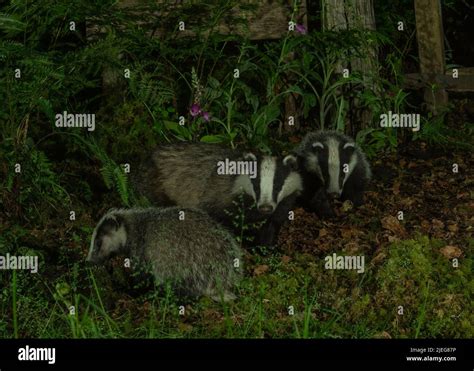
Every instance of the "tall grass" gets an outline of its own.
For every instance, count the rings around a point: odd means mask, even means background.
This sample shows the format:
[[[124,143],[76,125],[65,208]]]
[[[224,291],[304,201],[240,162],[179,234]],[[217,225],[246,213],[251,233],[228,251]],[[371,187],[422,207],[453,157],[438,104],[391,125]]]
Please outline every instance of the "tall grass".
[[[17,274],[15,269],[12,274],[11,293],[12,291],[12,314],[13,328],[13,332],[14,338],[18,339],[18,329],[17,308]]]

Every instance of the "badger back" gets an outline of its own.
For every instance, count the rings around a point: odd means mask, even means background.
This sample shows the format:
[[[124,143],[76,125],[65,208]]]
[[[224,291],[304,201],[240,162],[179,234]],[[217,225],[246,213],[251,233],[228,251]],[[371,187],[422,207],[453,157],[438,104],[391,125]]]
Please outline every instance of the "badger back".
[[[257,221],[265,219],[277,208],[281,201],[290,195],[301,192],[302,186],[301,178],[296,170],[296,157],[291,155],[281,158],[266,156],[256,156],[251,153],[245,153],[213,145],[202,143],[191,144],[186,143],[159,147],[153,154],[150,163],[146,164],[141,175],[142,186],[138,187],[141,192],[155,204],[160,206],[177,205],[184,207],[193,207],[203,209],[217,219],[227,224],[230,215],[235,215],[236,211],[235,201],[238,196],[243,195],[244,200],[243,209],[247,215],[249,211],[255,203],[259,211],[251,213],[251,221]]]
[[[184,259],[189,262],[195,262],[192,267],[204,266],[206,261],[230,262],[236,258],[240,259],[242,254],[240,248],[231,233],[214,220],[204,211],[193,208],[170,207],[161,209],[151,209],[160,211],[149,216],[145,233],[145,255],[149,261],[166,261],[170,264],[180,264],[184,262],[179,259]]]
[[[161,209],[153,209],[146,219],[142,255],[145,261],[151,264],[151,268],[158,283],[170,282],[183,293],[193,296],[207,295],[217,299],[221,290],[226,298],[232,298],[231,288],[241,276],[242,252],[234,237],[204,212],[198,209],[188,208],[172,207]]]
[[[221,209],[230,204],[233,196],[237,189],[235,185],[238,175],[218,175],[218,164],[223,161],[236,161],[242,158],[244,154],[220,146],[202,143],[183,143],[158,147],[147,162],[142,165],[137,176],[136,187],[139,192],[150,200],[153,204],[161,206],[176,205],[184,207],[206,207],[207,203],[216,209]],[[251,185],[249,179],[244,177],[240,182],[241,189],[248,194],[252,195]]]

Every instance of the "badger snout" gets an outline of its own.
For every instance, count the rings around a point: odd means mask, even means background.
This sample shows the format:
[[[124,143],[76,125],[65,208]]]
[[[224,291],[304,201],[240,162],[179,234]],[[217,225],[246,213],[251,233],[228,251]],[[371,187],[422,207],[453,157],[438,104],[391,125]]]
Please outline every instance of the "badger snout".
[[[274,207],[272,205],[268,204],[264,204],[259,206],[258,207],[258,211],[264,214],[270,214],[274,211]]]
[[[92,256],[89,254],[85,260],[85,261],[87,264],[88,265],[95,265],[99,264],[100,261],[96,258]]]

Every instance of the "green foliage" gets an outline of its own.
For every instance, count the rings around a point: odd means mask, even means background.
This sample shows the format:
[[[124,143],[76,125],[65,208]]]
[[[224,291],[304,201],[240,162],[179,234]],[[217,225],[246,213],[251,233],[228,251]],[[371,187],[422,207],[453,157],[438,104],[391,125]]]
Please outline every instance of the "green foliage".
[[[474,291],[474,287],[470,278],[472,274],[472,260],[468,251],[466,257],[459,259],[459,268],[454,268],[452,262],[440,254],[439,249],[444,246],[442,242],[436,241],[431,241],[426,237],[421,237],[416,240],[409,240],[393,244],[389,249],[389,256],[385,265],[378,273],[376,278],[380,289],[375,300],[390,313],[396,313],[398,306],[403,306],[403,315],[399,317],[399,326],[414,331],[410,334],[415,337],[435,337],[440,330],[452,337],[472,336],[472,328],[469,324],[472,316],[469,303]],[[456,315],[447,316],[448,312]]]
[[[250,204],[249,200],[244,197],[242,193],[233,201],[233,205],[229,209],[224,211],[227,216],[232,222],[232,227],[237,240],[242,245],[251,245],[255,239],[255,233],[264,225],[265,221],[255,222],[248,220],[248,216],[255,212],[257,205],[253,200]]]
[[[107,148],[110,135],[116,130],[115,121],[123,121],[126,111],[116,110],[117,102],[129,107],[129,120],[135,134],[128,146],[145,141],[150,147],[158,141],[191,140],[257,147],[266,152],[271,152],[271,143],[287,118],[281,115],[285,98],[292,94],[305,119],[317,117],[316,123],[309,123],[309,128],[346,129],[351,101],[356,98],[359,106],[371,108],[374,126],[364,128],[359,140],[365,140],[369,153],[373,154],[387,147],[394,149],[399,140],[396,130],[380,129],[378,121],[379,115],[388,111],[405,112],[409,107],[407,93],[402,91],[403,61],[407,59],[414,38],[412,33],[402,37],[382,22],[377,33],[357,30],[320,32],[315,30],[304,36],[290,30],[282,39],[261,44],[251,42],[245,37],[220,35],[215,26],[225,17],[227,21],[246,28],[245,20],[229,13],[233,7],[252,8],[235,1],[220,1],[212,5],[194,1],[168,13],[165,4],[145,2],[139,5],[140,15],[132,9],[115,7],[112,2],[90,2],[86,4],[52,0],[41,4],[14,3],[3,8],[0,30],[4,37],[0,57],[5,66],[0,72],[0,80],[5,88],[0,91],[0,100],[8,102],[0,114],[5,126],[2,135],[10,138],[16,136],[19,126],[25,130],[21,135],[46,135],[53,130],[54,113],[65,111],[95,111],[101,106],[100,133],[94,133],[101,145]],[[354,71],[347,79],[341,76],[338,66],[347,66],[354,57],[364,57],[363,51],[374,46],[390,51],[384,57],[384,66],[372,77],[373,89]],[[202,116],[192,118],[188,110],[195,101],[211,115],[207,123]],[[380,5],[380,18],[395,23],[391,9],[400,5]],[[179,37],[178,19],[195,32],[196,38]],[[435,122],[429,128],[428,137],[442,140],[441,127]],[[103,77],[112,87],[112,95],[104,98],[99,95]],[[102,31],[85,38],[84,25],[86,20]],[[404,21],[406,27],[412,27],[413,15],[397,16],[396,20]],[[75,30],[70,29],[70,14],[74,14]],[[166,12],[167,17],[152,17],[158,12]],[[14,70],[21,69],[21,79],[16,79]],[[180,116],[185,118],[185,125],[180,125]],[[24,129],[32,119],[36,124]],[[237,68],[241,77],[233,77]],[[131,78],[124,77],[127,69]],[[140,27],[135,26],[140,17]]]
[[[109,157],[102,147],[98,145],[94,139],[84,140],[81,136],[72,134],[72,136],[77,142],[86,147],[86,152],[95,159],[99,160],[102,166],[100,170],[104,182],[107,188],[111,189],[115,188],[122,202],[126,206],[130,206],[131,202],[130,198],[132,193],[129,187],[128,179],[125,170],[127,164],[118,165],[114,160]]]
[[[70,203],[70,196],[60,184],[60,179],[54,169],[53,165],[45,155],[44,153],[36,149],[29,138],[24,145],[15,146],[11,140],[5,140],[0,147],[1,160],[4,165],[5,172],[1,179],[0,184],[1,191],[0,204],[3,208],[7,210],[11,208],[13,203],[22,209],[23,218],[28,219],[37,218],[40,220],[49,216],[45,213],[45,209],[51,212],[57,211],[61,206]]]
[[[289,262],[283,263],[281,254],[274,252],[268,256],[254,255],[249,263],[251,271],[263,265],[268,267],[264,274],[252,275],[250,270],[238,288],[239,298],[233,303],[214,303],[207,298],[185,303],[169,289],[146,291],[138,295],[140,288],[121,283],[121,290],[129,289],[134,298],[117,293],[118,270],[126,276],[125,283],[130,280],[130,273],[117,264],[111,277],[104,268],[89,270],[81,263],[72,263],[69,270],[53,280],[42,280],[23,272],[18,272],[15,279],[10,273],[0,273],[10,284],[2,292],[0,299],[0,315],[5,326],[0,328],[0,337],[13,337],[15,327],[19,337],[103,338],[130,337],[174,338],[219,337],[258,338],[262,337],[327,338],[370,338],[384,333],[396,338],[472,337],[472,316],[469,298],[473,295],[471,250],[466,250],[466,256],[460,259],[458,269],[438,252],[443,242],[420,237],[416,239],[398,242],[386,247],[387,256],[379,267],[369,266],[363,275],[348,271],[329,271],[324,269],[324,259],[300,253],[293,256]],[[14,300],[18,312],[14,326],[11,308]],[[186,316],[179,315],[180,305],[185,305]],[[403,306],[403,315],[398,315],[399,305]],[[75,311],[71,315],[71,304]]]
[[[40,255],[45,274],[0,272],[0,324],[0,337],[266,337],[372,337],[385,330],[395,337],[472,337],[467,298],[472,297],[471,260],[467,255],[456,271],[437,253],[441,243],[423,238],[392,244],[382,267],[370,267],[362,277],[352,272],[327,272],[318,257],[298,252],[285,264],[280,253],[263,249],[246,257],[249,267],[236,302],[223,305],[204,298],[186,307],[187,317],[179,316],[178,309],[183,303],[170,291],[150,290],[141,295],[145,281],[130,286],[130,274],[115,267],[111,276],[105,269],[89,270],[82,263],[98,215],[112,206],[146,204],[135,196],[123,165],[129,163],[133,169],[158,144],[175,141],[198,141],[253,148],[270,154],[293,145],[283,128],[288,118],[284,115],[285,98],[292,96],[301,115],[301,134],[320,128],[357,132],[357,140],[372,157],[387,149],[395,150],[402,139],[411,139],[472,149],[470,123],[456,123],[456,132],[447,127],[449,112],[436,116],[422,116],[421,131],[402,137],[399,129],[380,129],[380,113],[419,111],[412,103],[416,94],[402,91],[404,71],[413,51],[414,32],[397,32],[393,26],[401,19],[413,31],[414,19],[410,1],[376,2],[377,32],[357,30],[323,32],[313,29],[305,36],[291,31],[278,40],[255,42],[249,36],[223,35],[216,30],[221,18],[248,30],[247,22],[232,13],[233,6],[252,10],[252,6],[236,0],[193,1],[171,11],[167,2],[145,1],[130,9],[118,7],[115,1],[87,1],[49,0],[38,2],[14,1],[0,7],[0,168],[0,253],[15,252]],[[339,71],[370,45],[378,46],[383,61],[367,86],[365,78],[352,71],[347,79]],[[55,115],[64,111],[96,113],[96,130],[90,133],[78,128],[55,128]],[[247,223],[241,205],[236,205],[235,226],[241,230],[240,242],[249,242],[248,232],[260,226]],[[372,123],[362,129],[351,115],[354,102],[372,112]],[[201,113],[194,118],[189,111],[193,102],[210,115],[208,121]],[[183,36],[177,25],[182,20],[195,35]],[[400,321],[395,310],[402,302],[406,315]],[[67,225],[71,209],[77,211],[78,220]],[[259,275],[254,270],[265,265],[269,272]],[[101,32],[85,33],[86,24]],[[287,315],[290,304],[295,310],[295,316]],[[21,172],[15,172],[16,163],[21,165]],[[70,30],[72,19],[77,29]],[[70,315],[71,304],[77,309]]]

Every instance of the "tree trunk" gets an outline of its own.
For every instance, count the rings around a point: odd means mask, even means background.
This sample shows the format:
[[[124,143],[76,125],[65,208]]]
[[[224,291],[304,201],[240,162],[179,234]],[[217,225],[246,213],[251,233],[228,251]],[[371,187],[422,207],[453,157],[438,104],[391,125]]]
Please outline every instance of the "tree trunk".
[[[333,31],[355,29],[364,29],[374,31],[376,28],[373,4],[373,0],[323,0],[323,10],[324,18],[323,25],[324,29]],[[340,74],[345,67],[352,73],[357,72],[362,75],[364,89],[379,91],[376,83],[378,75],[377,47],[368,43],[364,43],[360,51],[363,57],[354,57],[347,61],[340,61],[336,69]],[[352,104],[356,112],[357,119],[350,121],[359,121],[359,129],[368,127],[372,120],[372,113],[370,110],[358,108],[361,104],[355,100]],[[351,122],[347,131],[354,133],[354,122]]]

